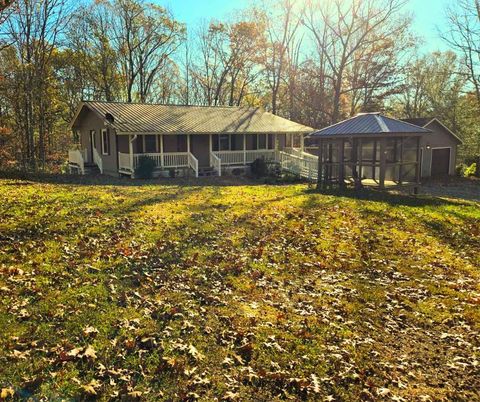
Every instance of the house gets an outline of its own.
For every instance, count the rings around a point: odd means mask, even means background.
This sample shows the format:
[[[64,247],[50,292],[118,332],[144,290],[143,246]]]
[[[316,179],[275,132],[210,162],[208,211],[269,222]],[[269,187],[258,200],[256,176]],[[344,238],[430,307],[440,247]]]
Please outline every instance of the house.
[[[410,185],[417,187],[420,182],[421,141],[423,137],[427,137],[431,134],[430,130],[410,123],[390,118],[379,113],[362,113],[350,119],[346,120],[312,133],[308,138],[315,144],[318,157],[318,187],[322,188],[335,184],[342,186],[347,182],[353,182],[357,188],[363,185],[376,186],[382,188],[401,185]]]
[[[421,177],[425,178],[452,175],[454,175],[456,169],[457,151],[458,145],[462,145],[462,141],[447,127],[437,118],[414,118],[402,120],[430,130],[431,132],[421,137],[420,145],[421,159]]]
[[[147,156],[155,160],[155,176],[220,175],[227,173],[241,174],[256,159],[278,160],[281,156],[294,160],[295,156],[285,156],[284,153],[303,153],[304,136],[314,131],[312,128],[278,117],[259,108],[226,107],[171,106],[167,105],[105,102],[81,102],[70,126],[77,140],[77,148],[68,152],[70,169],[83,173],[94,169],[111,176],[126,175],[133,178],[141,156]]]

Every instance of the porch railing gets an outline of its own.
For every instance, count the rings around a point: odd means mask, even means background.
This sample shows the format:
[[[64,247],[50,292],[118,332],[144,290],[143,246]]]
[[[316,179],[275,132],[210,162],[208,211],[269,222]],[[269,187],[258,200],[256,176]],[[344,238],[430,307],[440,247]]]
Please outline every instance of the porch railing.
[[[282,169],[297,174],[301,177],[311,180],[317,180],[318,172],[318,159],[315,155],[309,154],[306,156],[298,156],[291,153],[280,151],[278,154],[278,161]]]
[[[101,157],[96,148],[93,148],[93,160],[99,169],[101,174],[103,174],[103,161]]]
[[[189,167],[193,169],[195,173],[195,177],[197,177],[198,179],[199,173],[198,161],[197,159],[193,154],[189,153],[188,154],[188,159]]]
[[[124,171],[133,172],[133,168],[131,164],[130,154],[122,153],[119,152],[118,154],[119,168],[120,171]]]
[[[275,160],[275,150],[260,150],[220,151],[215,151],[212,153],[220,159],[222,165],[237,165],[251,163],[257,159],[262,158],[269,160]]]
[[[210,152],[210,166],[212,166],[217,172],[218,176],[221,176],[221,159],[216,155],[212,152]]]
[[[68,154],[69,159],[69,163],[78,166],[79,171],[80,169],[81,174],[85,174],[85,168],[86,150],[80,150],[76,149],[78,150],[70,150]]]

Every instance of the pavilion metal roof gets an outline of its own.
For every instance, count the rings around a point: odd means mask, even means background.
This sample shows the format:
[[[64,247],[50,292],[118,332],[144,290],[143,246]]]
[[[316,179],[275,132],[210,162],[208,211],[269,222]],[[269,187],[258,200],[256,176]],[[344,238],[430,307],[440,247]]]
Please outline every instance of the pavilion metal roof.
[[[413,124],[399,120],[387,117],[379,113],[365,113],[346,120],[312,133],[310,137],[314,138],[344,136],[354,136],[400,134],[420,134],[430,133],[431,131]]]
[[[83,109],[87,108],[94,112],[112,127],[116,129],[118,134],[215,134],[230,133],[235,134],[292,133],[307,134],[313,132],[313,128],[305,126],[267,112],[260,108],[234,107],[214,107],[149,104],[106,102],[83,102],[70,126],[75,127]]]

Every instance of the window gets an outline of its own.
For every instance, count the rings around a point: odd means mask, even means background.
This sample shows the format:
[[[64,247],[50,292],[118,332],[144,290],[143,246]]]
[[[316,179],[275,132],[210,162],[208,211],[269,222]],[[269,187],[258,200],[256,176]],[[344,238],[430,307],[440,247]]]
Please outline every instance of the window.
[[[265,134],[259,134],[257,138],[258,138],[258,142],[257,149],[266,149],[267,146],[266,141],[267,143],[267,138]]]
[[[230,150],[230,136],[228,135],[220,135],[219,138],[219,147],[220,151],[226,151]]]
[[[155,135],[146,135],[145,138],[145,143],[144,150],[145,148],[145,153],[156,153],[157,151],[157,140]]]
[[[244,136],[240,134],[233,134],[235,135],[231,135],[231,149],[232,151],[236,151],[243,150],[243,138]]]
[[[177,152],[187,152],[188,150],[188,142],[187,135],[178,135],[176,136],[177,140]]]
[[[110,153],[110,144],[109,133],[107,129],[103,129],[101,130],[102,144],[102,154],[105,155],[109,155]]]

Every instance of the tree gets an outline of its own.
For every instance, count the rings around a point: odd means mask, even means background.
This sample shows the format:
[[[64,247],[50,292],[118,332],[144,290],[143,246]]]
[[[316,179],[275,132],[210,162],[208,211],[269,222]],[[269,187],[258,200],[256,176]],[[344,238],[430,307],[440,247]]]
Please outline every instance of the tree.
[[[115,46],[119,54],[122,73],[124,78],[127,101],[132,102],[135,98],[142,102],[147,102],[151,94],[151,89],[161,70],[167,66],[169,58],[177,49],[184,38],[185,28],[182,24],[173,19],[172,15],[165,8],[135,0],[116,0],[113,6],[115,15],[113,28],[115,33]]]
[[[17,5],[1,28],[7,39],[8,47],[3,51],[6,62],[5,73],[7,77],[4,81],[1,90],[2,95],[7,101],[12,110],[14,131],[21,138],[22,162],[24,168],[35,169],[38,165],[45,166],[50,139],[56,119],[55,103],[52,99],[54,89],[51,84],[51,78],[53,74],[51,63],[55,51],[59,42],[60,34],[68,19],[64,0],[18,0]]]
[[[204,26],[199,33],[199,40],[197,62],[192,69],[192,73],[199,99],[202,103],[215,106],[220,105],[240,105],[247,94],[249,86],[255,82],[260,73],[259,64],[262,50],[264,45],[263,25],[258,21],[245,15],[240,20],[228,24],[212,21],[208,26]]]
[[[265,70],[266,81],[270,90],[271,96],[271,106],[273,115],[278,113],[278,103],[281,84],[286,82],[288,72],[292,73],[292,70],[288,71],[290,63],[289,57],[295,52],[295,40],[301,20],[295,13],[295,8],[299,8],[299,2],[295,0],[282,0],[279,4],[270,2],[264,3],[263,7],[264,19],[266,22],[267,44],[263,62]],[[296,11],[301,14],[301,10]]]
[[[447,16],[450,29],[447,33],[443,35],[444,40],[460,55],[466,71],[468,79],[472,86],[480,111],[480,0],[458,0],[455,6],[451,6],[447,11]]]
[[[461,98],[464,94],[466,80],[456,56],[453,52],[434,52],[412,61],[406,71],[404,84],[402,93],[398,96],[399,112],[406,117],[411,118],[430,116],[435,116],[440,118],[453,129],[457,130],[457,114]]]
[[[347,104],[347,98],[352,91],[368,91],[364,92],[367,101],[377,89],[390,85],[385,82],[385,73],[396,63],[384,55],[396,57],[394,49],[396,36],[403,35],[409,26],[409,20],[402,17],[401,12],[406,0],[368,0],[364,1],[344,0],[334,0],[327,3],[310,0],[307,4],[304,20],[304,25],[310,32],[314,41],[325,85],[330,85],[333,91],[333,95],[330,122],[334,124],[347,114],[342,110]],[[387,68],[376,66],[379,72],[371,76],[370,69],[374,63],[389,63]],[[357,75],[361,64],[365,65],[361,78]]]

